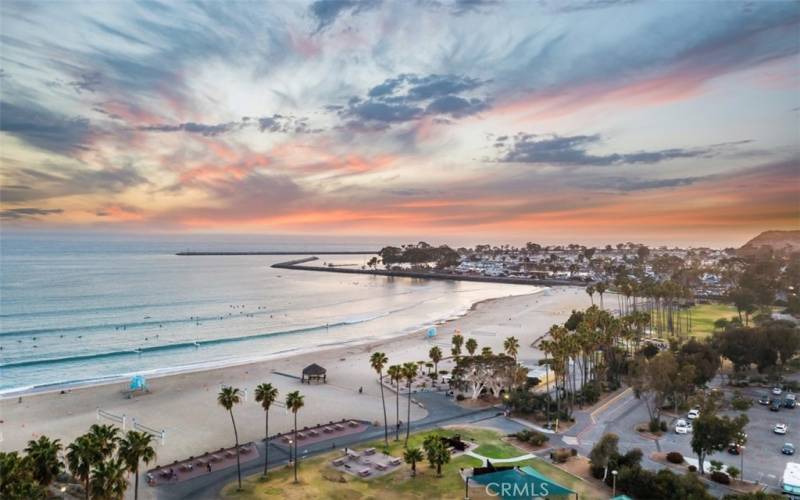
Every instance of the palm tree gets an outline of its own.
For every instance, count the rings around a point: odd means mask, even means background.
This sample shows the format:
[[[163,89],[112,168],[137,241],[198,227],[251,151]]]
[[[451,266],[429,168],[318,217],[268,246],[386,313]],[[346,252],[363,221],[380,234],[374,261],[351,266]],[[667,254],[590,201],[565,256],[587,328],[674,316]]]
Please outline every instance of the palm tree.
[[[122,459],[113,459],[101,461],[94,466],[92,470],[91,485],[91,496],[96,499],[109,500],[122,500],[124,496],[127,485],[125,474],[126,468]]]
[[[395,441],[399,441],[399,402],[400,382],[403,377],[403,371],[401,365],[392,365],[387,369],[387,373],[391,380],[395,383],[396,395],[396,434]]]
[[[429,357],[434,365],[434,379],[438,378],[438,362],[440,362],[443,356],[441,349],[437,346],[435,346],[430,349],[429,353]]]
[[[93,466],[97,463],[102,461],[103,457],[93,436],[87,433],[79,437],[68,446],[66,455],[69,471],[83,483],[85,491],[85,498],[88,500],[90,491],[89,482]]]
[[[451,455],[449,447],[444,444],[441,436],[433,434],[426,437],[423,443],[423,447],[425,450],[431,466],[436,467],[437,475],[441,477],[441,470],[442,466],[450,461]]]
[[[513,358],[516,363],[517,360],[517,355],[519,350],[520,344],[517,338],[512,336],[505,339],[504,343],[504,347],[505,353]]]
[[[234,405],[240,403],[240,389],[228,386],[225,386],[219,393],[217,399],[218,404],[224,408],[229,412],[234,430],[236,451],[237,463],[238,490],[242,490],[241,489],[240,449],[239,451],[238,432],[236,426],[234,415],[232,409]]]
[[[41,436],[37,441],[30,440],[25,451],[32,464],[33,469],[32,474],[34,479],[41,485],[45,487],[49,486],[58,475],[63,466],[57,455],[61,451],[62,447],[59,439],[51,440],[45,436]]]
[[[452,342],[453,348],[452,346],[451,352],[453,356],[459,356],[461,353],[461,349],[463,345],[464,341],[464,337],[459,334],[454,334],[452,338]]]
[[[304,405],[304,396],[300,395],[299,391],[293,391],[287,395],[285,405],[294,415],[294,482],[298,483],[297,474],[297,466],[298,462],[297,447],[297,413]]]
[[[384,391],[382,371],[388,361],[388,357],[382,352],[376,352],[371,355],[370,362],[372,368],[378,373],[384,419],[385,446],[388,446],[388,420],[386,410]]]
[[[604,310],[603,299],[603,295],[607,289],[607,287],[606,283],[601,281],[596,284],[596,290],[599,295],[600,299],[600,308]]]
[[[265,412],[265,450],[264,473],[264,477],[267,477],[268,466],[269,444],[269,411],[272,404],[277,400],[278,394],[278,389],[273,386],[269,383],[262,383],[255,388],[255,400],[260,403]]]
[[[478,343],[477,342],[474,338],[469,338],[466,342],[465,346],[470,356],[473,356],[476,351],[478,347]]]
[[[405,449],[403,457],[405,462],[411,465],[412,477],[416,477],[416,463],[423,460],[424,456],[422,450],[418,447]]]
[[[123,460],[128,471],[132,472],[135,476],[134,488],[134,498],[138,500],[139,469],[139,465],[142,460],[146,465],[154,460],[156,455],[155,449],[152,445],[152,437],[149,433],[133,431],[132,430],[127,432],[120,442],[118,456]]]
[[[406,434],[404,446],[407,446],[410,433],[410,417],[411,395],[411,385],[417,374],[418,366],[415,362],[408,362],[403,364],[403,378],[405,378],[407,383],[408,398],[406,430]]]
[[[89,430],[89,434],[91,434],[96,442],[99,451],[103,458],[104,459],[111,457],[115,451],[120,438],[119,435],[119,429],[111,424],[93,424]]]
[[[593,300],[593,296],[595,292],[595,287],[591,285],[588,285],[585,290],[588,295],[590,296],[591,304],[594,305]]]

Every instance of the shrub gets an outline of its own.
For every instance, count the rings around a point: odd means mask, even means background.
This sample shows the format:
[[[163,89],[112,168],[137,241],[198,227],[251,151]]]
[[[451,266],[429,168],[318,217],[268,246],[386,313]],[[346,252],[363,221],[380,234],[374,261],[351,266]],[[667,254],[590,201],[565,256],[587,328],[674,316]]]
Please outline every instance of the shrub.
[[[465,400],[465,396],[462,394],[457,394],[456,396],[456,400],[458,401],[462,401]]]
[[[570,448],[570,455],[573,457],[577,456],[578,452],[576,448]]]
[[[727,473],[730,477],[730,478],[735,480],[740,474],[740,470],[737,468],[733,466],[728,466],[727,469]]]
[[[667,430],[668,430],[666,421],[662,421],[664,420],[660,421],[660,430],[663,432],[667,432]]]
[[[651,420],[648,425],[648,428],[650,432],[654,433],[659,431],[660,429],[660,422],[657,420]]]
[[[709,463],[710,463],[712,472],[721,472],[723,467],[723,463],[721,461],[715,460],[710,460]]]
[[[556,463],[564,463],[570,458],[571,454],[571,449],[561,448],[551,452],[550,455],[551,460]]]
[[[718,483],[727,485],[730,484],[730,477],[723,472],[719,471],[713,471],[710,475],[710,479]]]
[[[693,473],[697,471],[697,467],[693,465],[689,465],[688,470],[689,472],[693,472]]]
[[[540,446],[549,440],[549,437],[544,434],[540,432],[528,430],[527,429],[512,435],[519,440],[530,444],[534,446]]]
[[[674,452],[669,452],[666,456],[667,461],[671,463],[677,464],[681,464],[684,462],[684,458],[682,454],[680,452],[676,452],[672,451]]]

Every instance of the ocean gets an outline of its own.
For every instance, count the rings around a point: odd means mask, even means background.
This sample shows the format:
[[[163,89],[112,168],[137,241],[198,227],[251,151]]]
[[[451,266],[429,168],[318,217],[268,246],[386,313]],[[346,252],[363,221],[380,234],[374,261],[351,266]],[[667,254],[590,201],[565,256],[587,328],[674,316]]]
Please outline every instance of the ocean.
[[[366,241],[356,244],[342,240],[293,237],[262,237],[213,235],[163,236],[4,233],[0,239],[0,395],[128,378],[135,374],[152,375],[205,368],[266,359],[271,356],[369,340],[411,332],[465,313],[476,302],[490,298],[536,292],[533,286],[423,280],[274,269],[270,265],[295,258],[291,256],[175,256],[178,251],[334,251],[379,249],[383,243]],[[321,255],[319,261],[352,267],[364,266],[370,255]]]

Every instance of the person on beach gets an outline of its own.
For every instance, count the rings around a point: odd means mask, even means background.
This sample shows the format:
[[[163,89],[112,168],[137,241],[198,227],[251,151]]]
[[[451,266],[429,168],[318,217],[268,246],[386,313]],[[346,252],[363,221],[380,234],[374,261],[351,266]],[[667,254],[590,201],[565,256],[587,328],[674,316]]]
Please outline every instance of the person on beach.
[[[212,470],[211,464],[209,461],[207,464],[207,472],[209,472],[209,474]]]

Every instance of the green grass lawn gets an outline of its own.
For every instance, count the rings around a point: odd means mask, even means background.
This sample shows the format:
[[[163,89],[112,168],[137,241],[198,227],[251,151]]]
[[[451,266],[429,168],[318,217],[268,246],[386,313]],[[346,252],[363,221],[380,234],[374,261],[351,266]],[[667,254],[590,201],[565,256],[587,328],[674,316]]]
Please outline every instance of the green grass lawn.
[[[242,492],[236,492],[236,482],[227,485],[220,494],[223,498],[300,500],[310,498],[318,498],[348,500],[375,500],[428,499],[432,498],[453,499],[463,498],[464,484],[459,474],[460,468],[470,468],[481,465],[479,460],[466,456],[454,458],[442,468],[442,476],[438,477],[427,461],[417,464],[417,477],[410,478],[410,466],[404,465],[398,470],[385,476],[369,480],[360,479],[337,471],[330,467],[330,461],[339,456],[341,452],[335,451],[300,463],[299,474],[299,484],[293,484],[292,468],[283,468],[271,471],[268,481],[264,481],[257,475],[245,478]],[[427,434],[436,433],[446,435],[461,434],[463,439],[475,440],[494,453],[518,456],[527,453],[501,440],[502,435],[491,430],[470,428],[453,428],[413,434],[408,442],[412,446],[420,446]],[[530,465],[555,481],[577,491],[582,499],[604,498],[596,488],[541,460],[520,461],[520,465]],[[470,489],[470,498],[483,499],[492,498],[479,487],[474,487]],[[389,453],[395,456],[402,456],[402,440],[398,442],[390,441]],[[383,441],[376,441],[363,446],[383,449]]]
[[[714,321],[722,318],[731,319],[738,316],[735,306],[723,304],[702,304],[692,307],[691,311],[692,317],[692,336],[702,338],[709,336],[714,332]]]

